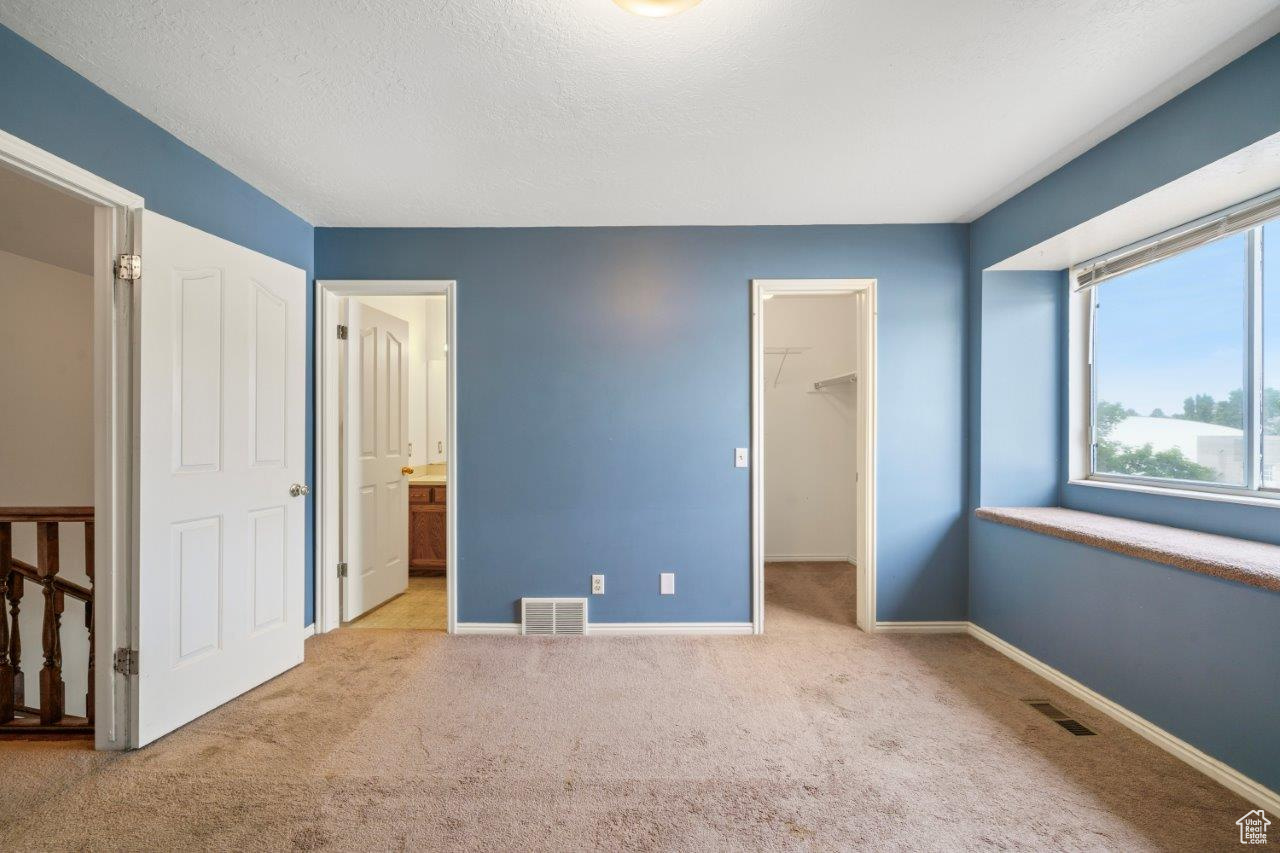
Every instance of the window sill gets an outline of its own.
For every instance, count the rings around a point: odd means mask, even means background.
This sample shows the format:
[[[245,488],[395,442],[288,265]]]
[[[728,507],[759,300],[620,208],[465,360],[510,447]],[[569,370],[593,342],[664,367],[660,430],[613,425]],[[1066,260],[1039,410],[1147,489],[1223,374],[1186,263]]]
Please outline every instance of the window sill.
[[[1280,493],[1275,497],[1268,497],[1240,494],[1235,494],[1156,486],[1143,484],[1086,479],[1073,479],[1068,481],[1068,486],[1078,486],[1147,494],[1168,497],[1231,503],[1280,509]]]
[[[1280,545],[1207,533],[1058,507],[980,507],[974,512],[977,518],[1192,572],[1275,592],[1280,592]]]

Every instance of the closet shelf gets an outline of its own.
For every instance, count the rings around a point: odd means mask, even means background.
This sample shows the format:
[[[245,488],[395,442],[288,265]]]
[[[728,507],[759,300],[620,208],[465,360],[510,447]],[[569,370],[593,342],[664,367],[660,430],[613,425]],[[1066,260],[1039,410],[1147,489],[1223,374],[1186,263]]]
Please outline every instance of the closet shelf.
[[[856,372],[851,372],[834,377],[813,382],[813,389],[817,391],[829,386],[855,383],[857,378]]]

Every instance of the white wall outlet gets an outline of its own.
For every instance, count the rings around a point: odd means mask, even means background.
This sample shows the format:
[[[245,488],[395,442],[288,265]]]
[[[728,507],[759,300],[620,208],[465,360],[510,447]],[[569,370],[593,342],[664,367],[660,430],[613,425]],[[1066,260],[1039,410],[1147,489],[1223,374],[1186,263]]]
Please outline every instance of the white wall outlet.
[[[675,573],[660,573],[660,594],[665,595],[675,595]]]
[[[413,452],[413,443],[409,442],[407,445],[407,455],[412,458]]]
[[[605,576],[602,574],[592,574],[592,595],[602,595],[605,591]]]
[[[736,468],[748,468],[748,448],[735,448],[735,453],[734,460]]]

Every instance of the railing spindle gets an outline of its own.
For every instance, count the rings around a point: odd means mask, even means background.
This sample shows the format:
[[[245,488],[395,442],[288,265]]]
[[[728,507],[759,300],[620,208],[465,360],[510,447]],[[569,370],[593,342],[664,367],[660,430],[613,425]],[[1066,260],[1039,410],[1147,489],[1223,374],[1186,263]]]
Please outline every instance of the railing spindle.
[[[14,717],[14,668],[10,660],[10,642],[8,617],[4,606],[8,597],[10,577],[12,570],[12,531],[10,522],[0,522],[0,724],[10,722]]]
[[[10,607],[9,658],[13,673],[12,684],[14,707],[25,706],[25,677],[21,667],[22,653],[21,631],[19,619],[21,601],[23,597],[25,581],[23,577],[15,572],[11,572],[9,576],[8,600]]]
[[[94,618],[94,601],[92,597],[84,603],[85,623],[88,634],[88,675],[85,705],[85,714],[88,724],[93,725],[95,714],[95,641]],[[94,521],[85,521],[84,529],[85,535],[85,567],[90,589],[94,589],[95,550]]]
[[[40,675],[40,716],[42,725],[56,725],[64,716],[65,685],[62,680],[59,628],[60,618],[60,596],[55,588],[54,581],[59,569],[58,522],[37,522],[37,566],[44,594],[44,613],[42,638],[44,662]]]

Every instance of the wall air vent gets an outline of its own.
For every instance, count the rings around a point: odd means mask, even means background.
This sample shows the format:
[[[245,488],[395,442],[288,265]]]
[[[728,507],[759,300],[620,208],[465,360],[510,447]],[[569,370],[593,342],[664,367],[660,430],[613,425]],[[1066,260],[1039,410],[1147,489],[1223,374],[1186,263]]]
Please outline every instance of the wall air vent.
[[[583,635],[587,633],[587,598],[529,598],[521,598],[521,633],[525,635]]]

